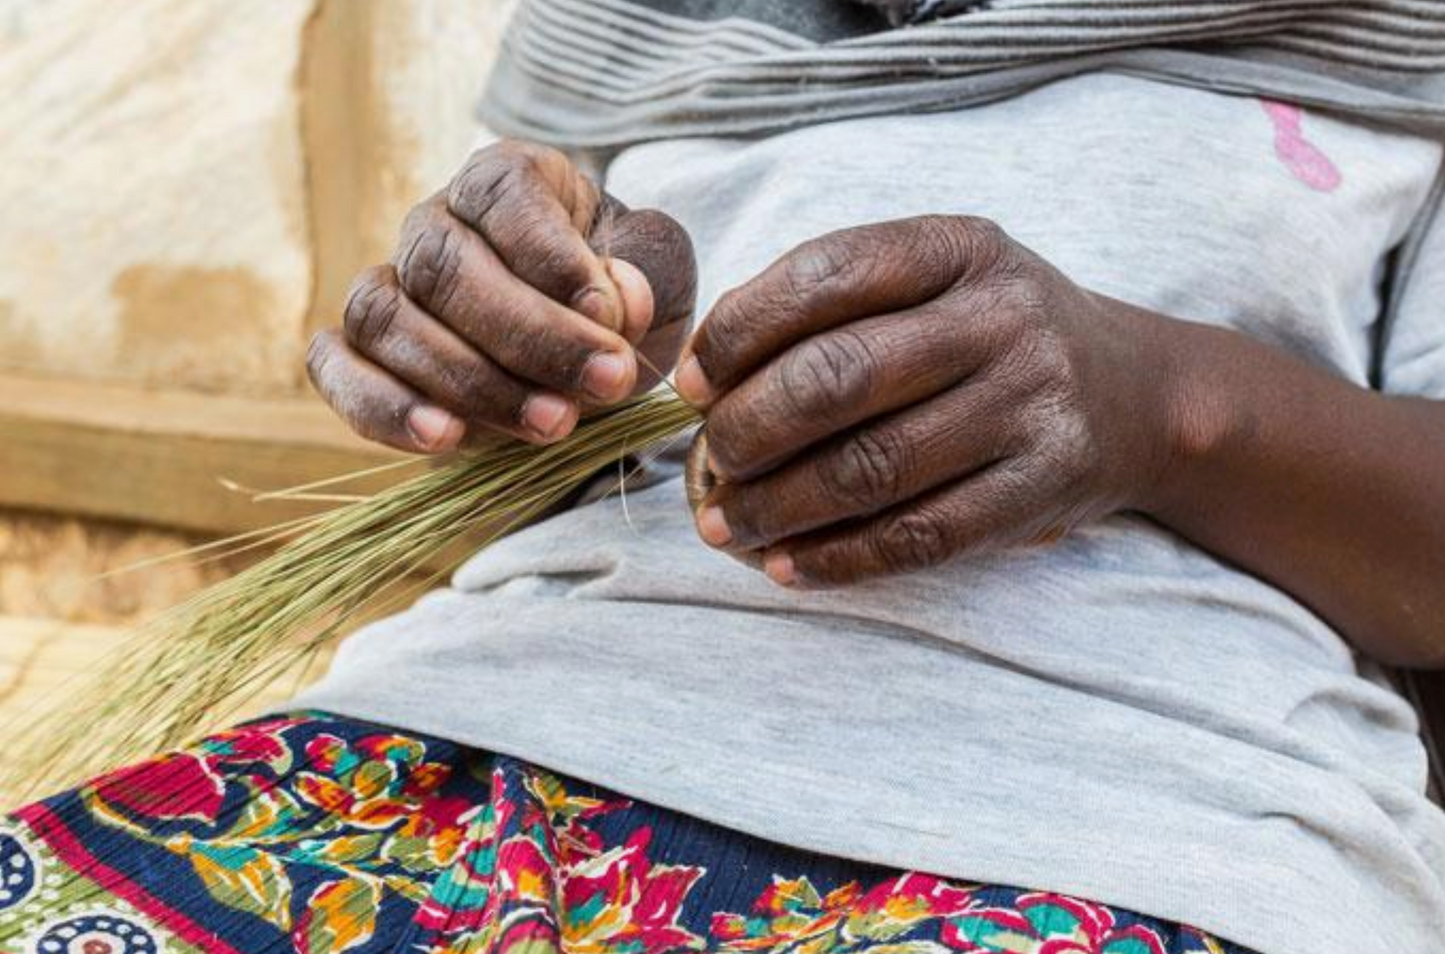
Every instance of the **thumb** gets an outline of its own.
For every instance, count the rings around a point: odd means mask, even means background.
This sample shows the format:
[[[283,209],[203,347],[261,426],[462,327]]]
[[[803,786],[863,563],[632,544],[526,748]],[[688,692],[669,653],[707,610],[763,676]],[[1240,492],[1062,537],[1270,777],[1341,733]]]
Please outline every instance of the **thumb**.
[[[651,285],[646,276],[638,267],[620,257],[602,259],[618,291],[623,310],[623,325],[619,332],[626,340],[635,345],[644,338],[651,327],[655,313],[655,302]]]
[[[655,210],[630,211],[617,200],[606,197],[606,206],[589,236],[589,244],[601,255],[610,259],[609,270],[627,309],[623,335],[635,344],[653,330],[679,322],[689,324],[693,316],[697,287],[697,267],[692,242],[686,231],[675,219]]]

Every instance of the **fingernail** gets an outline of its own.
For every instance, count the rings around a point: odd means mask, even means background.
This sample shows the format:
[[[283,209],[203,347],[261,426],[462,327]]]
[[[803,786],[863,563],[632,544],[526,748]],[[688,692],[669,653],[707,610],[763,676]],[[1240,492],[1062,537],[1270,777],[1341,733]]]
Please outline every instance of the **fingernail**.
[[[619,354],[608,352],[599,352],[590,358],[584,366],[582,377],[582,385],[589,395],[603,401],[611,401],[622,398],[628,385],[629,368],[627,361]]]
[[[700,405],[708,403],[713,393],[711,385],[695,356],[689,356],[678,368],[675,375],[675,388],[683,399],[694,405]]]
[[[406,419],[406,425],[412,437],[423,450],[430,452],[440,452],[452,449],[460,442],[465,430],[464,422],[442,408],[428,405],[417,405],[409,410]]]
[[[696,520],[700,536],[710,545],[716,547],[726,546],[732,539],[732,533],[723,513],[720,507],[709,505],[700,509],[697,515]]]
[[[764,565],[765,573],[771,580],[779,585],[787,587],[795,586],[798,582],[798,578],[792,557],[785,552],[775,551],[765,557]]]
[[[543,440],[555,440],[564,435],[569,426],[573,410],[572,405],[563,398],[548,394],[537,394],[528,398],[524,407],[522,417],[522,424],[537,437]]]

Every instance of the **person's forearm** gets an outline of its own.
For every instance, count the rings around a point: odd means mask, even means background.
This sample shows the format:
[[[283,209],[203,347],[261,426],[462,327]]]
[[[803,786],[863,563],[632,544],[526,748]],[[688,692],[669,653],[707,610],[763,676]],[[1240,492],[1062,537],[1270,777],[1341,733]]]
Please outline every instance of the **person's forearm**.
[[[1385,396],[1341,379],[1243,334],[1158,316],[1121,304],[1127,315],[1138,320],[1152,344],[1166,407],[1168,461],[1141,511],[1205,549],[1273,583],[1303,602],[1366,653],[1391,664],[1421,667],[1445,666],[1445,402]]]

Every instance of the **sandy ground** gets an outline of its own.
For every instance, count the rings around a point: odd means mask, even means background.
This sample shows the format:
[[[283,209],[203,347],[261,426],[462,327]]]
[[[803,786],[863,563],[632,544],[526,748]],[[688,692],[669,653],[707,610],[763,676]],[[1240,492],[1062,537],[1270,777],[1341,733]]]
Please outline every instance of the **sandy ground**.
[[[0,616],[0,737],[40,708],[51,705],[90,673],[118,646],[123,644],[127,631],[119,626],[62,622],[42,617]],[[277,681],[248,706],[248,714],[289,698],[298,686],[297,675],[292,675]],[[0,811],[13,806],[13,800],[0,790]],[[312,667],[312,675],[324,670],[323,663]]]

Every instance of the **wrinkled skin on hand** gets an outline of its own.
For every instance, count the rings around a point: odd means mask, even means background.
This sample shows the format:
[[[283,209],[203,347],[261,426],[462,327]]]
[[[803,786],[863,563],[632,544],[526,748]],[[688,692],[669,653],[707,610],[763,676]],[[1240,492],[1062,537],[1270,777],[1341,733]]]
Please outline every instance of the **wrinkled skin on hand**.
[[[1163,467],[1162,411],[1132,316],[1079,287],[987,220],[933,215],[844,230],[807,242],[719,301],[685,348],[677,377],[680,393],[707,412],[707,425],[690,457],[689,486],[702,539],[766,570],[776,582],[796,586],[838,585],[931,567],[967,552],[1054,541],[1079,524],[1145,500]]]
[[[583,414],[650,388],[683,356],[677,387],[708,414],[689,466],[689,487],[703,540],[765,569],[780,584],[825,586],[929,567],[968,551],[1055,539],[1077,524],[1129,506],[1146,494],[1159,466],[1148,376],[1121,312],[1075,285],[989,222],[965,217],[922,217],[845,230],[807,242],[722,299],[684,348],[695,297],[697,265],[682,226],[659,212],[630,210],[600,190],[559,152],[530,143],[504,142],[475,153],[446,189],[417,206],[406,219],[392,260],[357,276],[339,327],[317,335],[307,360],[313,382],[332,407],[361,435],[413,452],[436,452],[507,436],[544,444],[566,437]]]
[[[656,211],[632,211],[600,190],[559,151],[528,143],[508,141],[477,151],[446,188],[416,207],[406,219],[391,262],[362,271],[351,288],[341,327],[324,331],[313,340],[307,359],[309,375],[321,395],[360,435],[410,452],[433,453],[505,436],[546,444],[568,436],[584,412],[650,389],[674,364],[695,308],[696,270],[690,239],[675,221]]]
[[[702,539],[794,586],[840,585],[930,567],[961,555],[1058,539],[1076,525],[1122,510],[1137,512],[1288,593],[1377,659],[1403,666],[1444,666],[1445,541],[1445,407],[1441,401],[1378,393],[1236,331],[1177,319],[1089,293],[983,219],[949,216],[921,217],[844,230],[805,243],[721,300],[684,348],[696,287],[694,255],[685,230],[660,212],[629,210],[596,187],[559,152],[527,143],[505,142],[476,153],[446,189],[411,212],[391,261],[361,273],[345,309],[343,326],[318,334],[307,357],[311,378],[331,406],[363,436],[422,454],[511,435],[543,444],[569,435],[581,414],[651,387],[678,359],[677,388],[709,416],[689,464],[688,485]]]

